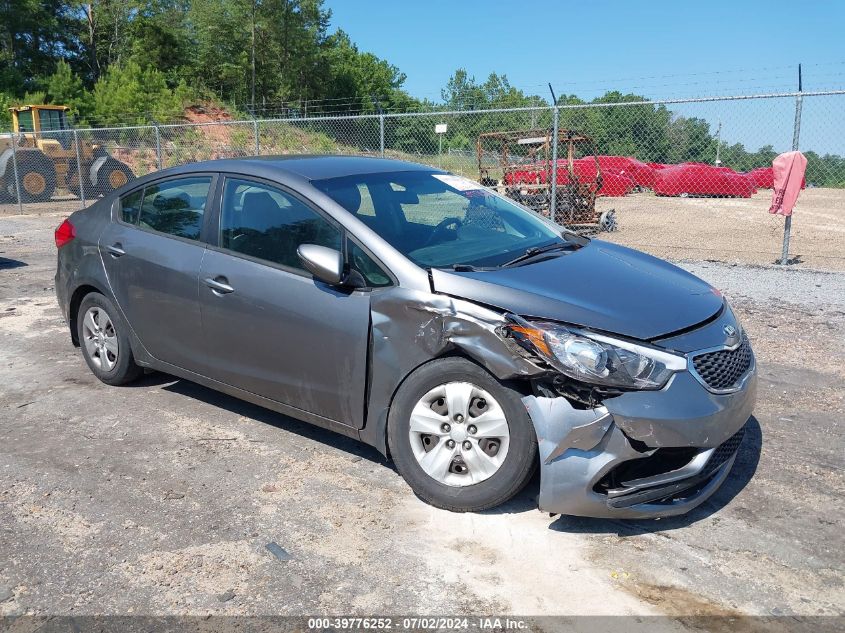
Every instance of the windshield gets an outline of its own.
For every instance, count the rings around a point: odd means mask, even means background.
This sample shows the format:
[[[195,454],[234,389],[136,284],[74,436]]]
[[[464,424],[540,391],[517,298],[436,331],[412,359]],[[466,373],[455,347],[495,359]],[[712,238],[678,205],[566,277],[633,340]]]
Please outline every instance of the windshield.
[[[396,172],[358,175],[314,181],[313,185],[328,195],[415,263],[423,267],[451,267],[461,265],[477,267],[495,267],[510,261],[528,249],[563,241],[559,231],[542,219],[473,182],[450,174],[415,171]]]

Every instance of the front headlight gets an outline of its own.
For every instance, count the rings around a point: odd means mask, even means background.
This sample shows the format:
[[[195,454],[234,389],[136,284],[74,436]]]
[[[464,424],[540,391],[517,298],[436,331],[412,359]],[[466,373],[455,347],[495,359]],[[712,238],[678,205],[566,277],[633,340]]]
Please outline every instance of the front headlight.
[[[673,373],[687,369],[686,358],[650,347],[548,322],[529,322],[511,315],[511,323],[505,327],[505,331],[524,348],[539,355],[562,374],[584,383],[632,389],[660,389],[666,384]]]

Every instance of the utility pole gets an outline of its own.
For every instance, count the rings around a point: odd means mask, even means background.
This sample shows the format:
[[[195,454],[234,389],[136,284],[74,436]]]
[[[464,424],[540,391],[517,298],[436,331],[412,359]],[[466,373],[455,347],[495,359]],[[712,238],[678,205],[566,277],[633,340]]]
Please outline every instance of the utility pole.
[[[716,138],[717,145],[716,146],[716,151],[715,166],[721,166],[720,154],[721,136],[720,138],[722,124],[720,120],[717,127]]]
[[[256,71],[256,10],[257,0],[253,0],[252,4],[251,27],[251,104],[254,109],[255,106],[255,93]]]
[[[93,3],[88,3],[85,7],[86,18],[88,27],[89,43],[90,64],[94,79],[99,78],[100,72],[100,68],[96,45],[96,25],[93,7]]]

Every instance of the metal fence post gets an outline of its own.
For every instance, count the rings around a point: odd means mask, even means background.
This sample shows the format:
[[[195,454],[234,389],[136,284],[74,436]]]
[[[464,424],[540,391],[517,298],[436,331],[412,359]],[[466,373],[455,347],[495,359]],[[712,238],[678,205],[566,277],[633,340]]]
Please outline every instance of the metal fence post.
[[[160,129],[157,122],[153,121],[153,126],[155,131],[156,149],[156,159],[157,169],[160,170],[162,169],[161,139]]]
[[[13,163],[13,170],[15,181],[16,194],[19,210],[19,214],[23,214],[22,202],[20,188],[20,181],[16,151],[17,137],[14,133],[12,136],[12,149],[13,153],[12,157]]]
[[[256,156],[260,156],[260,150],[259,129],[259,125],[257,119],[253,118],[254,135],[255,153]]]
[[[81,209],[85,209],[86,203],[84,177],[80,153],[80,148],[77,130],[74,128],[73,133],[77,167],[77,178],[81,203]]]
[[[557,202],[556,198],[557,188],[557,171],[558,149],[559,123],[559,107],[555,104],[553,115],[553,138],[552,149],[551,186],[550,215],[550,219],[556,223],[556,210]]]
[[[799,66],[799,91],[796,97],[796,101],[794,121],[792,148],[793,151],[798,151],[799,145],[803,97],[801,93],[802,88],[801,83],[800,64]],[[781,257],[779,263],[787,266],[789,258],[789,245],[791,236],[792,216],[791,214],[785,217],[784,233]]]
[[[382,159],[385,155],[385,121],[384,114],[379,114],[380,138],[380,152]]]

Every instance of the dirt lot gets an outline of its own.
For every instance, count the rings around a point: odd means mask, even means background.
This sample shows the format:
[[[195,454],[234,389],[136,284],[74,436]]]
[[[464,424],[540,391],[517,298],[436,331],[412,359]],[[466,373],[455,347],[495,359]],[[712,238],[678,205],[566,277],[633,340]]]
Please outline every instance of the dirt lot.
[[[785,218],[767,213],[772,195],[771,190],[761,190],[750,198],[683,198],[659,197],[649,193],[639,193],[620,198],[600,198],[596,204],[600,210],[616,208],[621,230],[601,237],[667,258],[709,260],[736,263],[771,264],[780,258]],[[793,219],[790,255],[798,266],[829,270],[845,270],[845,189],[811,188],[801,192]]]
[[[688,631],[691,615],[775,615],[781,631],[796,625],[788,616],[840,616],[812,621],[815,630],[840,628],[845,617],[844,552],[841,521],[845,508],[843,416],[845,412],[845,273],[688,262],[684,265],[723,289],[733,302],[752,337],[761,370],[759,403],[730,481],[711,501],[686,518],[630,522],[551,517],[536,510],[537,481],[506,507],[488,513],[457,515],[431,508],[415,498],[398,474],[373,451],[352,441],[165,375],[153,373],[129,388],[103,386],[89,372],[62,323],[52,287],[55,259],[52,233],[60,214],[0,218],[0,315],[0,614],[177,614],[466,613],[671,615],[660,627]],[[841,227],[837,243],[825,241],[805,208],[800,251],[811,266],[810,248],[842,255]],[[620,218],[629,235],[638,212],[624,207]],[[665,246],[671,238],[642,231],[642,239]],[[290,557],[281,561],[265,548],[276,542]],[[756,623],[734,623],[723,630],[753,630]],[[678,247],[674,255],[690,259],[698,252]],[[709,202],[690,200],[683,203],[705,207]]]

